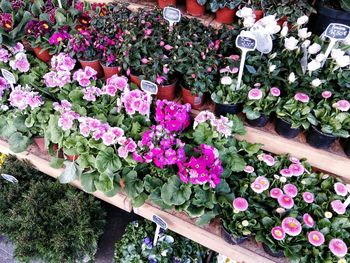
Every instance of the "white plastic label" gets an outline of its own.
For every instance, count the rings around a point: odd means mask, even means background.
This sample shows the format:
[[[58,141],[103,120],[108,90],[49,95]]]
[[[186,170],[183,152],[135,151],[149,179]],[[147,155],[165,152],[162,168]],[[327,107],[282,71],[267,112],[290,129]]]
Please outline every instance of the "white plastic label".
[[[1,177],[6,180],[14,184],[18,183],[18,181],[14,176],[7,174],[1,174]]]
[[[158,86],[154,83],[146,80],[142,80],[141,83],[141,89],[147,93],[153,95],[157,94],[158,92]]]
[[[11,84],[15,84],[16,82],[15,76],[9,71],[5,69],[1,69],[1,72],[4,78]]]
[[[154,215],[152,216],[152,220],[155,224],[156,222],[157,228],[156,226],[155,234],[153,242],[153,246],[156,246],[159,235],[159,233],[161,228],[165,230],[168,228],[167,223],[160,217],[156,215]]]
[[[255,38],[251,37],[250,37],[239,35],[236,39],[236,46],[242,50],[243,51],[254,51],[256,48],[257,42]]]
[[[346,25],[336,23],[332,23],[330,24],[329,24],[325,32],[325,36],[331,39],[336,39],[334,40],[340,41],[346,39],[350,32],[350,27]]]
[[[170,26],[173,26],[174,23],[178,23],[181,19],[181,11],[178,9],[171,7],[165,7],[163,10],[163,18],[169,22]]]

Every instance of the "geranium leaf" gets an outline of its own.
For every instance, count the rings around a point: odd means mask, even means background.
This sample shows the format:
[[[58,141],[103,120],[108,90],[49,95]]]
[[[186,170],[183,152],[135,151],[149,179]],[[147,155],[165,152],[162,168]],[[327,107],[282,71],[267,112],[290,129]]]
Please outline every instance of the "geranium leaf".
[[[10,148],[13,152],[17,153],[25,151],[30,144],[31,142],[30,138],[26,136],[24,136],[19,132],[14,132],[10,137],[8,141]]]
[[[121,169],[122,164],[118,156],[114,151],[115,150],[111,147],[107,147],[103,152],[101,150],[98,154],[96,158],[95,165],[99,172],[102,173],[108,170],[112,172],[115,172]]]
[[[190,197],[192,192],[190,187],[182,182],[179,178],[178,175],[173,175],[168,179],[167,183],[164,184],[161,190],[161,196],[164,201],[167,205],[181,205],[185,203]]]
[[[82,173],[82,169],[74,162],[65,161],[64,163],[65,167],[64,171],[62,173],[59,177],[59,181],[62,183],[69,183],[79,178]]]

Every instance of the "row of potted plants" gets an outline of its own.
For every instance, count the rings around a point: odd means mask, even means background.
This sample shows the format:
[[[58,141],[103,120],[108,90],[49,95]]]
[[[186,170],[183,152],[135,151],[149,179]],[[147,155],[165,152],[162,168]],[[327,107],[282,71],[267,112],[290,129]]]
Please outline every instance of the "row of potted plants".
[[[345,222],[341,231],[327,231],[334,222],[334,229],[339,229],[339,221],[347,220],[344,184],[335,184],[335,179],[313,172],[304,161],[284,156],[272,156],[260,150],[260,145],[235,140],[234,134],[244,134],[244,126],[237,116],[219,117],[210,112],[203,111],[191,123],[190,112],[192,106],[165,100],[157,100],[150,109],[150,96],[133,85],[129,86],[127,78],[115,75],[105,81],[96,79],[97,72],[89,67],[73,70],[77,62],[67,54],[61,53],[52,58],[49,71],[46,64],[25,53],[21,44],[17,44],[15,49],[8,51],[7,62],[17,81],[13,87],[3,79],[0,124],[0,136],[8,141],[12,150],[18,152],[24,151],[34,137],[44,137],[43,152],[47,149],[52,156],[50,165],[57,167],[66,166],[59,179],[64,184],[80,178],[84,191],[89,192],[99,190],[111,197],[122,190],[132,199],[133,206],[138,207],[147,200],[165,209],[174,208],[196,218],[198,224],[206,224],[219,215],[223,219],[224,230],[238,239],[253,236],[265,244],[266,250],[283,251],[287,257],[300,260],[304,257],[311,257],[312,241],[306,241],[310,231],[319,231],[326,240],[318,248],[318,257],[307,259],[314,263],[324,259],[334,262],[346,255],[343,241],[348,242]],[[300,215],[304,214],[303,196],[306,191],[315,197],[315,212],[309,205],[306,209],[312,209],[307,213],[316,221],[310,230],[305,228],[303,235],[299,231]],[[276,236],[287,231],[298,227],[298,236],[295,240]],[[276,201],[273,188],[284,189],[280,202]],[[295,249],[304,249],[305,253],[294,253],[294,242],[299,242]],[[334,187],[342,187],[341,195],[332,193]],[[263,222],[264,226],[242,230]],[[280,232],[271,231],[280,226]],[[328,224],[324,230],[323,222]]]

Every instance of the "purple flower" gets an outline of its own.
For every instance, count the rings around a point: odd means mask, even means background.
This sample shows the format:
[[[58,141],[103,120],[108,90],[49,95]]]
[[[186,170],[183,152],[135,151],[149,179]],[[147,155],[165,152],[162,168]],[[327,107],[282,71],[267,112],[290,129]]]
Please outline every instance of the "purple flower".
[[[9,50],[3,49],[5,48],[0,48],[0,61],[3,62],[7,63],[9,60],[10,55],[8,51]]]
[[[66,33],[67,34],[60,32],[56,32],[50,37],[49,42],[49,44],[52,45],[58,45],[62,42],[70,37],[70,35]]]

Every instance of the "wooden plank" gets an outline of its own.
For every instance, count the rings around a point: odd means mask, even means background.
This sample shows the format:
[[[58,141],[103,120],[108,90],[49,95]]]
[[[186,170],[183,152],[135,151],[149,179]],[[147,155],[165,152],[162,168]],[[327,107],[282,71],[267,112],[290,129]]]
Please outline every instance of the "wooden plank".
[[[161,217],[167,222],[169,229],[198,243],[230,258],[237,261],[247,263],[282,263],[289,262],[284,258],[273,258],[264,253],[261,247],[260,247],[254,242],[248,242],[241,245],[231,245],[223,240],[220,234],[220,229],[218,224],[212,224],[203,228],[194,224],[193,220],[189,219],[188,216],[182,213],[173,212],[167,212],[146,203],[142,206],[134,209],[134,213],[135,213],[149,220],[152,220],[152,216],[155,214]]]
[[[28,151],[20,153],[13,153],[9,148],[8,144],[4,141],[0,139],[0,152],[7,154],[15,155],[18,158],[22,160],[27,160],[31,162],[35,168],[44,173],[52,177],[57,179],[61,173],[62,173],[63,169],[56,169],[51,167],[48,160],[32,153],[36,151],[36,147],[31,146]],[[131,200],[124,194],[120,193],[112,197],[107,197],[102,191],[96,191],[92,194],[96,197],[128,212],[132,212]],[[70,184],[81,190],[83,189],[81,184],[79,180],[72,181]]]

